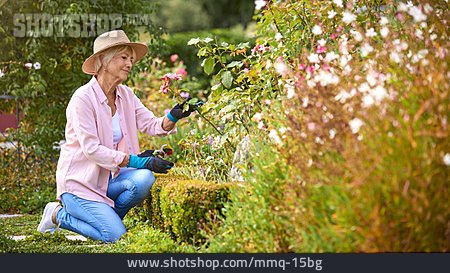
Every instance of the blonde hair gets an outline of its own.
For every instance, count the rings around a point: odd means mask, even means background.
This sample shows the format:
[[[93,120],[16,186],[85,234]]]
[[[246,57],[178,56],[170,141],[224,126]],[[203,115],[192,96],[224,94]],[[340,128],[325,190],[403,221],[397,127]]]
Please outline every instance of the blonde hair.
[[[112,47],[104,51],[104,52],[97,56],[94,62],[94,68],[97,75],[102,67],[102,61],[100,57],[101,56],[103,56],[103,62],[106,66],[111,61],[113,57],[127,51],[131,51],[132,52],[133,62],[133,64],[136,59],[136,54],[134,50],[131,46],[125,45],[121,45],[113,47]]]

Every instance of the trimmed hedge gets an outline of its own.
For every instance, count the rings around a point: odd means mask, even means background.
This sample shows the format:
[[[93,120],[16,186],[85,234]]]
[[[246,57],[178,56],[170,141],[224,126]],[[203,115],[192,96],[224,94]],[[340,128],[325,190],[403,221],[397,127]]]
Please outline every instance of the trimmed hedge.
[[[201,230],[210,229],[218,220],[223,214],[222,209],[224,205],[229,199],[229,189],[234,184],[228,183],[217,183],[204,181],[180,179],[179,178],[159,176],[152,188],[148,200],[144,203],[144,207],[148,214],[147,216],[151,221],[152,226],[170,234],[175,240],[192,244],[198,244],[206,241]]]

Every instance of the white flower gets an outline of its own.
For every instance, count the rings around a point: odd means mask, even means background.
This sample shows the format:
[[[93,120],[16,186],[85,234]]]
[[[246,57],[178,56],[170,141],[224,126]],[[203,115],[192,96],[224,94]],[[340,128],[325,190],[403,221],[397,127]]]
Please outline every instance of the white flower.
[[[302,107],[305,108],[308,106],[309,101],[309,97],[306,97],[302,99]]]
[[[277,60],[274,65],[274,68],[277,73],[283,76],[284,76],[290,73],[290,69],[289,68],[283,61]]]
[[[343,13],[342,21],[347,24],[349,24],[354,21],[356,20],[356,16],[350,12],[347,12],[347,11]]]
[[[388,19],[386,17],[382,16],[380,19],[380,24],[383,25],[383,26],[388,24]]]
[[[312,53],[312,54],[308,56],[308,58],[309,62],[314,63],[318,63],[320,62],[319,57],[319,55],[314,53]]]
[[[325,46],[326,44],[326,40],[322,39],[321,38],[318,42],[319,45],[321,46]]]
[[[336,130],[334,129],[330,129],[329,132],[330,139],[334,139],[334,138],[336,134]]]
[[[33,64],[32,66],[32,63],[26,63],[24,64],[25,68],[29,69],[32,68]]]
[[[339,7],[342,8],[343,6],[343,1],[341,0],[333,0],[333,3]]]
[[[408,13],[413,17],[415,22],[419,22],[424,21],[428,18],[427,17],[426,15],[422,13],[421,9],[415,6],[413,6],[409,8]]]
[[[346,91],[345,90],[341,90],[340,93],[335,96],[335,100],[340,102],[344,104],[347,99],[352,97],[352,95]]]
[[[387,27],[383,27],[380,31],[381,36],[384,38],[389,34],[389,28]]]
[[[342,55],[340,58],[339,63],[341,67],[345,67],[348,63],[348,62],[350,59],[351,58],[348,58],[352,56],[346,57],[348,56]]]
[[[361,48],[361,54],[364,58],[365,57],[374,50],[372,46],[368,43],[365,43]]]
[[[339,77],[329,72],[323,70],[319,70],[321,71],[314,77],[315,82],[320,82],[320,85],[323,86],[327,86],[328,84],[332,84],[334,85],[338,83],[339,81]]]
[[[260,121],[257,126],[257,128],[263,130],[261,129],[265,129],[265,126],[263,121]]]
[[[282,40],[283,36],[282,37],[281,33],[277,32],[275,36],[275,40],[278,42],[280,42]]]
[[[200,41],[200,39],[198,38],[193,38],[189,40],[187,44],[188,45],[195,45],[199,43]]]
[[[408,6],[402,2],[400,2],[398,6],[398,11],[406,11],[408,10]]]
[[[427,57],[425,56],[428,54],[428,50],[426,49],[422,49],[416,54],[421,58]]]
[[[4,76],[5,75],[1,69],[0,70],[0,78]]]
[[[322,34],[322,30],[320,26],[316,25],[312,28],[312,33],[316,35],[320,35]]]
[[[416,29],[415,33],[416,37],[420,39],[421,40],[423,40],[424,39],[423,34],[423,33],[420,29]]]
[[[267,60],[265,67],[267,69],[268,69],[272,66],[272,62],[269,58],[269,60]]]
[[[286,127],[281,127],[279,130],[279,132],[283,135],[286,133],[287,129]]]
[[[330,52],[328,52],[325,57],[325,60],[328,62],[330,62],[340,57],[339,56],[339,55],[332,51]]]
[[[316,83],[312,80],[307,80],[307,86],[310,88],[314,88],[316,85]]]
[[[209,43],[215,40],[213,39],[208,37],[202,40],[206,43]]]
[[[393,51],[390,54],[390,59],[396,63],[400,63],[401,61],[401,54],[397,53],[399,52]]]
[[[331,11],[328,11],[328,18],[330,19],[334,18],[337,13],[333,10],[329,10]]]
[[[427,13],[429,13],[433,11],[433,9],[427,2],[424,6],[424,11]]]
[[[276,130],[275,129],[271,129],[269,133],[269,137],[275,144],[280,145],[282,144],[281,138],[279,136]]]
[[[364,93],[369,91],[370,89],[370,87],[368,83],[365,82],[361,84],[358,88],[359,92]]]
[[[373,96],[376,101],[379,102],[385,98],[386,96],[387,98],[387,93],[386,89],[382,86],[378,85],[374,90],[373,88],[370,92],[370,95]]]
[[[41,64],[39,62],[35,62],[33,65],[34,69],[39,70],[41,68]]]
[[[360,32],[353,30],[350,31],[350,32],[355,40],[358,42],[362,41],[363,39],[362,34],[361,36]]]
[[[374,29],[375,28],[371,28],[367,30],[366,29],[366,33],[365,35],[370,38],[371,37],[375,37],[377,35]]]
[[[373,105],[375,101],[373,97],[370,95],[365,95],[362,99],[362,106],[366,108],[371,106]]]
[[[371,71],[367,74],[366,79],[367,83],[368,82],[370,86],[374,86],[376,83],[376,74],[372,71]]]
[[[258,10],[259,10],[266,6],[266,1],[264,0],[255,0],[255,9]]]
[[[352,119],[349,123],[349,125],[351,129],[352,133],[356,134],[357,133],[358,133],[361,127],[364,123],[358,118],[356,118]]]
[[[294,85],[286,83],[284,86],[284,87],[287,91],[287,98],[289,99],[293,98],[295,94],[295,90]]]
[[[450,166],[450,153],[446,153],[443,158],[443,161],[446,166]]]
[[[252,120],[256,122],[260,122],[262,120],[263,116],[263,114],[258,112],[258,113],[255,114],[252,118]]]

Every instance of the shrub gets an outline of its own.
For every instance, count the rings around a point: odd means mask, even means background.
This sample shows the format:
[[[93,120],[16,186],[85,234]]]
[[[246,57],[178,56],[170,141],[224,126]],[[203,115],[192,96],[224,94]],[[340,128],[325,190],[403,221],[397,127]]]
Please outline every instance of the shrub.
[[[228,200],[228,194],[231,184],[225,183],[218,184],[204,181],[175,179],[171,178],[169,179],[157,179],[151,190],[151,195],[148,200],[144,205],[149,212],[149,216],[152,226],[172,234],[173,238],[180,242],[185,242],[195,244],[204,242],[204,236],[201,231],[211,227],[214,221],[223,213],[222,209],[224,205]]]
[[[256,106],[249,110],[261,131],[248,130],[270,141],[273,151],[255,150],[252,162],[255,169],[246,176],[250,183],[246,189],[265,202],[245,197],[245,190],[239,188],[232,190],[223,230],[210,237],[211,251],[337,252],[360,251],[448,251],[450,214],[448,199],[449,174],[448,115],[449,111],[448,36],[445,18],[449,14],[444,1],[433,2],[415,1],[381,6],[375,3],[347,1],[341,6],[331,1],[290,1],[271,3],[258,15],[260,38],[251,56],[243,60],[249,65],[245,73],[230,64],[221,67],[216,81],[224,85],[224,72],[232,76],[227,88],[220,88],[220,98],[208,106],[216,111],[228,110],[235,116],[245,115],[225,105],[238,102],[246,92],[255,92],[252,101]],[[205,40],[199,40],[200,52],[207,52],[211,58],[220,63],[220,55],[210,51],[211,47]],[[269,101],[259,109],[261,94]],[[274,169],[284,166],[285,172],[277,173]],[[275,181],[277,186],[271,188],[267,184]],[[230,94],[227,100],[220,100]]]
[[[0,213],[33,213],[40,212],[47,202],[55,199],[56,191],[55,170],[57,165],[48,158],[36,157],[33,151],[25,151],[20,159],[22,163],[18,163],[17,155],[15,150],[2,150],[0,153],[0,185],[1,189],[0,196]]]
[[[243,30],[243,28],[235,27],[230,29],[215,29],[204,31],[188,32],[171,34],[165,39],[167,54],[164,59],[168,60],[171,54],[178,54],[184,61],[187,67],[187,71],[194,77],[199,78],[200,80],[205,78],[202,67],[200,66],[201,62],[197,56],[197,49],[187,45],[188,41],[194,37],[205,38],[210,37],[208,38],[216,39],[218,43],[225,42],[231,44],[238,44],[242,42],[247,42],[254,43],[254,38],[249,37]],[[205,81],[203,87],[206,87],[207,81]]]

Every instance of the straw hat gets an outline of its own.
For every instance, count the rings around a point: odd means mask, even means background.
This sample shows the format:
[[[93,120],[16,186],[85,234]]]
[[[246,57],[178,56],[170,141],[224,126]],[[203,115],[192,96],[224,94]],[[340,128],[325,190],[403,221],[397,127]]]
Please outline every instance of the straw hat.
[[[84,73],[93,75],[96,72],[94,63],[97,56],[106,50],[112,47],[120,45],[127,45],[133,48],[136,54],[136,58],[133,62],[135,63],[145,56],[148,51],[147,45],[143,43],[130,42],[127,36],[123,30],[114,30],[102,34],[95,39],[94,44],[93,50],[93,54],[85,60],[82,66],[82,70]]]

